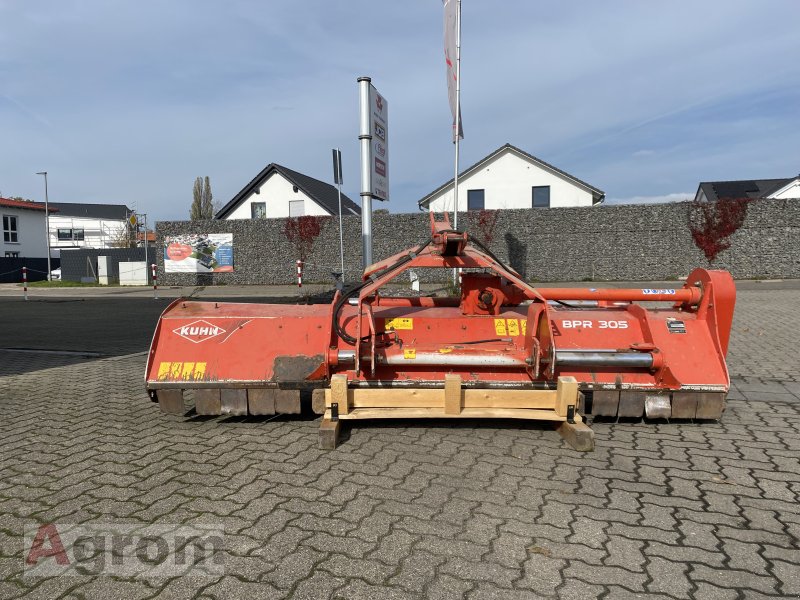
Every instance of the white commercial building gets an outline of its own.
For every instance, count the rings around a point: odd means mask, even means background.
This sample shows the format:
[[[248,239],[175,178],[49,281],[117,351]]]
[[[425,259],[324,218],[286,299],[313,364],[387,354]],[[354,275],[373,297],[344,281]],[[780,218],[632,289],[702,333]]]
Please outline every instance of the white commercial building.
[[[118,204],[56,203],[51,202],[50,205],[59,211],[50,217],[50,236],[51,256],[58,257],[62,249],[85,248],[104,248],[119,247],[125,240],[128,225],[127,220],[132,211],[126,206]]]

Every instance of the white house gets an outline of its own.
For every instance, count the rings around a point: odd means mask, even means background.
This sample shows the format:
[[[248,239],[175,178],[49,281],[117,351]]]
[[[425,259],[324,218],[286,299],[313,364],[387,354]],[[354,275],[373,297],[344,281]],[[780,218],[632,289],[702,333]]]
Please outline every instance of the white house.
[[[700,183],[695,197],[695,201],[747,198],[787,199],[800,199],[800,175],[792,178],[778,179],[744,180],[705,182]]]
[[[604,192],[510,144],[506,144],[459,174],[458,191],[458,211],[481,210],[590,206],[603,202]],[[418,201],[420,209],[440,212],[453,210],[453,179],[447,182]]]
[[[124,237],[127,226],[127,219],[132,212],[127,206],[118,204],[69,203],[51,203],[49,207],[54,207],[59,211],[50,217],[50,237],[51,255],[58,258],[62,249],[83,248],[107,248],[117,246]]]
[[[0,240],[0,257],[11,258],[46,258],[47,254],[45,204],[31,201],[0,198],[0,213],[2,217],[2,240]],[[52,215],[58,210],[50,204],[49,211]]]
[[[217,220],[297,217],[308,215],[338,215],[338,192],[335,186],[307,176],[272,162],[266,167],[225,205],[214,215]],[[342,215],[361,215],[359,206],[342,193]]]

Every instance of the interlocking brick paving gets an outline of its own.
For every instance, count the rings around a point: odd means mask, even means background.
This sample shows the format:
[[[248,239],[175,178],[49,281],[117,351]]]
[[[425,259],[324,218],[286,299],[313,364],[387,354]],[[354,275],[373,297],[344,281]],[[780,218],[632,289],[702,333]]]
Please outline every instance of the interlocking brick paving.
[[[144,393],[141,379],[145,357],[140,355],[42,369],[0,379],[4,419],[0,425],[1,597],[151,597],[438,598],[635,597],[650,593],[663,598],[737,597],[792,597],[800,592],[800,429],[798,389],[756,379],[738,379],[721,423],[596,423],[597,449],[588,455],[574,452],[547,426],[516,422],[468,423],[380,423],[353,427],[345,443],[332,453],[317,449],[317,420],[176,417],[163,415]],[[156,580],[70,577],[35,579],[23,577],[22,524],[51,522],[220,523],[226,528],[226,573],[223,577]]]
[[[800,299],[800,292],[746,291],[739,296],[729,361],[734,378],[726,413],[720,423],[594,423],[596,451],[577,454],[546,425],[524,422],[385,422],[353,425],[335,452],[318,450],[317,419],[176,417],[161,414],[143,390],[144,354],[89,360],[82,357],[2,352],[0,369],[0,598],[409,598],[790,598],[800,596],[800,390],[794,338],[800,318],[790,310]],[[105,577],[23,577],[23,525],[45,523],[211,523],[225,526],[225,576],[128,579]]]

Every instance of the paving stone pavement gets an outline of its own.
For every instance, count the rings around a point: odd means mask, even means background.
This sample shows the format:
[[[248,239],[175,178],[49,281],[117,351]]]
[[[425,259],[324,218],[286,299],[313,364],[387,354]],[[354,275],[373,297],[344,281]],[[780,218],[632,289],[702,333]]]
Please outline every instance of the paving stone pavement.
[[[318,420],[175,417],[161,414],[143,391],[144,355],[97,359],[27,355],[6,359],[0,378],[0,598],[419,598],[800,598],[800,390],[791,356],[781,355],[791,333],[776,319],[791,318],[791,296],[758,306],[769,298],[740,302],[731,349],[731,372],[736,374],[724,417],[719,423],[595,423],[597,450],[586,455],[572,451],[549,427],[525,422],[383,423],[353,426],[344,444],[331,453],[317,449]],[[206,523],[226,528],[224,576],[156,578],[70,577],[34,578],[24,576],[23,525],[45,523]],[[748,343],[757,331],[779,336],[772,342]]]
[[[800,326],[800,290],[747,290],[738,292],[728,361],[730,373],[734,376],[757,377],[787,381],[800,381],[800,353],[797,349]]]

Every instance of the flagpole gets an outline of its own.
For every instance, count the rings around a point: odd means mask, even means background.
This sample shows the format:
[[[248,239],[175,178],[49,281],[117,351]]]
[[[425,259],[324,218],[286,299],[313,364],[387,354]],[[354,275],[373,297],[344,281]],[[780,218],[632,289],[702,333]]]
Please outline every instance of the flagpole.
[[[460,133],[461,129],[460,118],[460,48],[461,26],[461,0],[457,0],[456,45],[456,107],[455,128],[454,133],[455,139],[454,194],[454,229],[458,230],[458,219],[459,197],[458,193],[459,165]]]

